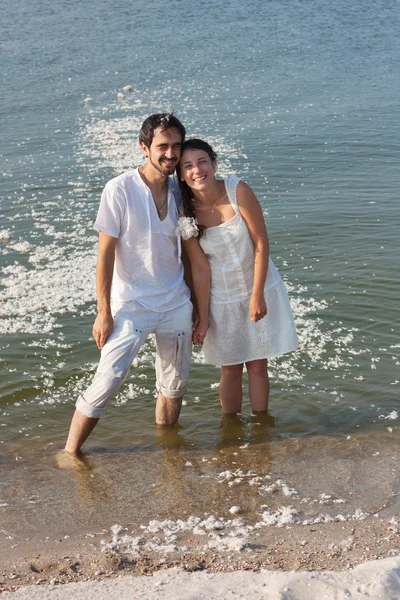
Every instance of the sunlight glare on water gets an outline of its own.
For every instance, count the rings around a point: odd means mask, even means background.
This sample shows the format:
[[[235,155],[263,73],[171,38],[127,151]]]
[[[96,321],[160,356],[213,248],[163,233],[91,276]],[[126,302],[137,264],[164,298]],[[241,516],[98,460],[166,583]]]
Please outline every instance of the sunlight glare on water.
[[[235,173],[250,183],[262,204],[271,240],[271,254],[288,287],[300,339],[300,350],[270,363],[272,422],[268,426],[268,439],[278,445],[273,455],[283,457],[295,438],[311,436],[373,436],[376,444],[398,436],[399,355],[398,310],[399,68],[399,17],[396,3],[348,2],[293,3],[229,0],[222,9],[211,1],[203,5],[200,28],[196,3],[160,3],[73,3],[57,8],[47,0],[41,3],[3,2],[5,105],[0,110],[3,131],[0,245],[1,288],[0,437],[6,467],[16,460],[39,462],[31,472],[32,486],[42,463],[64,443],[76,397],[91,381],[99,356],[90,332],[95,315],[94,276],[97,236],[92,227],[102,189],[108,179],[143,162],[137,136],[143,119],[153,112],[174,109],[190,135],[206,138],[218,151],[218,176]],[[154,343],[150,338],[108,413],[88,442],[89,451],[104,453],[106,472],[129,449],[141,474],[165,451],[154,429]],[[190,388],[185,400],[178,433],[197,459],[220,448],[222,423],[218,397],[218,369],[204,364],[201,351],[194,350]],[[226,427],[235,450],[243,443],[263,444],[264,429],[256,429],[246,396],[240,423]],[[312,448],[326,457],[339,447],[327,440]],[[180,451],[182,439],[170,443]],[[142,488],[147,492],[151,475]],[[138,460],[139,449],[147,459]],[[133,90],[121,92],[128,83]]]

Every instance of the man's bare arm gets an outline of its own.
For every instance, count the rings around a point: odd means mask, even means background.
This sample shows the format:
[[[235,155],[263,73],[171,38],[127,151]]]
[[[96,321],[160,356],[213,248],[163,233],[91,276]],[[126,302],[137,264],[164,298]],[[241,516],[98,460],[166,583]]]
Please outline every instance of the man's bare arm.
[[[92,333],[97,345],[99,349],[103,348],[104,344],[114,328],[114,322],[111,311],[110,300],[112,282],[115,258],[115,250],[118,239],[100,231],[99,233],[98,256],[96,270],[97,309],[98,313],[94,323]]]

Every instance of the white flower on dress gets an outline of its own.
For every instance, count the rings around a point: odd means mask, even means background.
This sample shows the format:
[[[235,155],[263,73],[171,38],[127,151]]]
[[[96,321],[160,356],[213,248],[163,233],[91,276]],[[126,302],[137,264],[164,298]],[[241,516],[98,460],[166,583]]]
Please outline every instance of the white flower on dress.
[[[182,240],[187,240],[193,237],[197,237],[199,233],[198,226],[197,228],[196,220],[192,217],[187,217],[183,216],[178,219],[178,225],[175,231],[177,236],[181,236]]]

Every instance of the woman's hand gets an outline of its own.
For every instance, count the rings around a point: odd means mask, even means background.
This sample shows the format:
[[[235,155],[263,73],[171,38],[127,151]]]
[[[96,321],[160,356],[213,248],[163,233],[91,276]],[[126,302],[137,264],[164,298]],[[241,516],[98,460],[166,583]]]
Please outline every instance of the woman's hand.
[[[250,317],[253,322],[257,322],[263,318],[267,313],[267,307],[264,296],[263,295],[259,296],[251,297],[249,309]]]
[[[199,323],[200,319],[199,317],[198,310],[194,303],[193,302],[192,321],[192,332],[194,332]]]
[[[198,320],[194,328],[192,336],[192,340],[194,344],[198,344],[202,345],[208,329],[208,321],[204,321]]]

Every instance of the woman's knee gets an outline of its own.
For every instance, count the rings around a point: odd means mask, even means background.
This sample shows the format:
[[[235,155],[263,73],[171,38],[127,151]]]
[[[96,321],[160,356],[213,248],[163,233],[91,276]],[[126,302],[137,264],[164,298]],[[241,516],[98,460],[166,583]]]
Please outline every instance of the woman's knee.
[[[247,372],[252,375],[258,376],[262,376],[267,375],[268,371],[268,363],[267,359],[262,359],[260,360],[256,360],[247,362],[246,365]]]
[[[238,378],[242,377],[243,367],[243,363],[235,365],[223,366],[221,368],[221,377],[227,377],[231,379]]]

